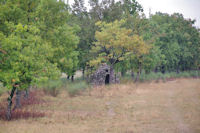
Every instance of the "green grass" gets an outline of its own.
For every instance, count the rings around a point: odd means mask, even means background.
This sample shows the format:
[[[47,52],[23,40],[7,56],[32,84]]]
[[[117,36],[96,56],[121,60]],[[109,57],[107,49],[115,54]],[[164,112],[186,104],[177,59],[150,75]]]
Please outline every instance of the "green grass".
[[[60,90],[62,89],[67,90],[67,91],[70,96],[74,96],[80,94],[80,92],[84,90],[90,86],[84,81],[80,79],[75,79],[74,82],[72,82],[66,78],[60,78],[62,79],[54,80],[50,80],[44,83],[40,84],[38,88],[44,89],[42,90],[47,94],[49,94],[55,97],[58,95]]]
[[[168,72],[164,74],[160,72],[154,73],[156,72],[151,72],[147,74],[143,71],[140,76],[139,80],[142,82],[145,81],[160,80],[160,79],[164,81],[171,78],[188,78],[192,77],[196,78],[200,77],[200,71],[196,70],[197,71],[193,70],[195,71],[186,71],[178,73],[174,72]],[[121,79],[123,82],[126,81],[124,82],[128,81],[133,80],[130,74],[125,75],[127,76],[121,78]],[[135,76],[136,78],[136,75]]]
[[[80,94],[80,92],[88,88],[89,87],[87,83],[84,81],[80,81],[76,82],[67,84],[66,89],[68,93],[70,96],[74,96]]]
[[[44,82],[45,83],[41,83],[40,85],[37,86],[42,89],[43,89],[43,91],[47,94],[49,94],[55,97],[59,94],[59,90],[61,89],[62,85],[62,81],[60,80],[51,80]]]
[[[88,88],[90,86],[86,83],[87,82],[83,80],[81,76],[80,78],[77,78],[73,81],[75,82],[70,82],[72,81],[65,78],[61,78],[60,80],[62,81],[62,88],[66,89],[69,95],[72,96],[72,97],[77,95],[81,93],[80,92]]]

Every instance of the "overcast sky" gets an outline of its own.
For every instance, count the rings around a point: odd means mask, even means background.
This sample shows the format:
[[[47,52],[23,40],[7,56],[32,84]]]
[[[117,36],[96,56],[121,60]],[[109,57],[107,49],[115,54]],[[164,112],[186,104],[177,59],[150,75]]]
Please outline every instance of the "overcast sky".
[[[159,11],[164,13],[168,13],[171,14],[175,12],[182,13],[186,19],[187,18],[195,19],[196,21],[195,25],[199,27],[200,29],[200,0],[137,0],[142,6],[147,17],[148,17],[149,13],[149,10],[151,10],[151,13],[154,14],[154,13]],[[70,5],[74,0],[69,0]],[[88,5],[88,0],[85,0],[86,5]]]

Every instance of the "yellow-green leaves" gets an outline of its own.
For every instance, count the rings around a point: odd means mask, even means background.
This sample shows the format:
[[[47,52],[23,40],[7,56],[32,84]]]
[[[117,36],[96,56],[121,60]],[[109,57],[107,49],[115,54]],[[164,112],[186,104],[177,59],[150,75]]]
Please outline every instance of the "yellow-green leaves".
[[[96,31],[95,37],[97,41],[93,43],[95,44],[91,51],[97,57],[93,60],[89,62],[91,66],[95,66],[95,64],[98,64],[104,61],[113,65],[125,59],[127,54],[132,54],[136,56],[140,56],[140,55],[148,53],[150,47],[143,41],[142,37],[135,35],[132,34],[132,30],[124,28],[123,26],[125,22],[125,20],[117,21],[117,20],[112,23],[100,22],[102,21],[95,23],[97,24],[95,25],[99,27],[99,31]]]

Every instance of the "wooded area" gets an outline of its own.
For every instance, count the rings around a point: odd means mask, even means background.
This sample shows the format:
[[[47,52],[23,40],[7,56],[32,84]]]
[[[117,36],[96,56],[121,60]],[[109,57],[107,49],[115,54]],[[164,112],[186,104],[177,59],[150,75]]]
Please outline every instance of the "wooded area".
[[[116,2],[115,0],[89,0],[90,9],[84,6],[84,0],[74,0],[74,4],[71,6],[67,4],[62,0],[0,0],[0,81],[4,87],[0,89],[13,90],[9,98],[8,97],[9,104],[8,108],[11,108],[13,93],[16,91],[25,90],[31,85],[38,84],[46,81],[60,78],[61,73],[65,73],[72,78],[77,70],[83,71],[83,78],[87,77],[102,63],[106,63],[111,66],[111,71],[121,72],[122,77],[127,72],[131,72],[131,76],[138,78],[142,71],[146,73],[155,72],[176,72],[178,73],[184,71],[199,70],[200,66],[200,30],[194,26],[195,20],[185,19],[182,14],[177,13],[171,14],[163,13],[159,12],[155,14],[150,14],[149,19],[144,15],[142,7],[136,0],[124,0]],[[8,119],[10,118],[8,112]]]

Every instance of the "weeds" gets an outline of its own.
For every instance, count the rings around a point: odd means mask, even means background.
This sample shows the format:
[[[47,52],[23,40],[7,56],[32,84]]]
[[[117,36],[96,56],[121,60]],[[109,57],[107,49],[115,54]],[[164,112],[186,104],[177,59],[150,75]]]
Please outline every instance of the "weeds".
[[[12,120],[21,119],[35,118],[44,117],[45,115],[45,113],[41,112],[34,111],[30,111],[19,109],[15,109],[17,110],[12,111]],[[6,110],[4,107],[4,109],[0,111],[0,119],[5,120],[7,120],[6,117],[5,113],[6,115]]]
[[[154,73],[156,72],[151,72],[148,74],[147,74],[144,72],[141,73],[139,81],[140,80],[141,82],[145,81],[160,80],[166,81],[167,80],[171,80],[175,78],[187,78],[191,77],[196,78],[200,77],[200,71],[196,70],[197,71],[186,71],[178,73],[174,72],[168,72],[164,74],[160,72]],[[122,81],[128,82],[126,81],[134,80],[130,75],[126,75],[126,76],[122,78]]]
[[[50,94],[50,95],[55,97],[59,94],[59,90],[62,86],[62,81],[60,80],[50,80],[46,82],[40,85],[40,86],[43,90],[45,93],[46,94]]]
[[[78,81],[80,82],[72,83],[68,84],[66,88],[70,96],[74,96],[79,94],[79,93],[87,88],[88,88],[88,87],[87,83],[83,81]]]
[[[59,90],[64,89],[66,89],[68,93],[70,96],[74,96],[80,94],[80,92],[84,90],[89,87],[88,86],[87,83],[80,78],[75,80],[76,81],[72,82],[66,78],[60,78],[62,79],[55,80],[51,80],[44,83],[39,86],[39,88],[42,88],[45,93],[45,94],[49,94],[55,97],[58,95],[59,91]]]
[[[44,117],[45,115],[45,113],[36,111],[37,110],[27,110],[23,109],[24,106],[39,104],[45,103],[45,101],[39,98],[39,94],[35,91],[31,91],[28,98],[21,98],[21,102],[22,108],[18,109],[13,110],[12,108],[12,120],[17,119],[24,119],[33,118]],[[5,98],[0,104],[0,119],[5,120],[6,120],[6,119],[5,115],[6,116],[7,105],[7,101]],[[13,105],[15,105],[15,96],[13,99]]]

